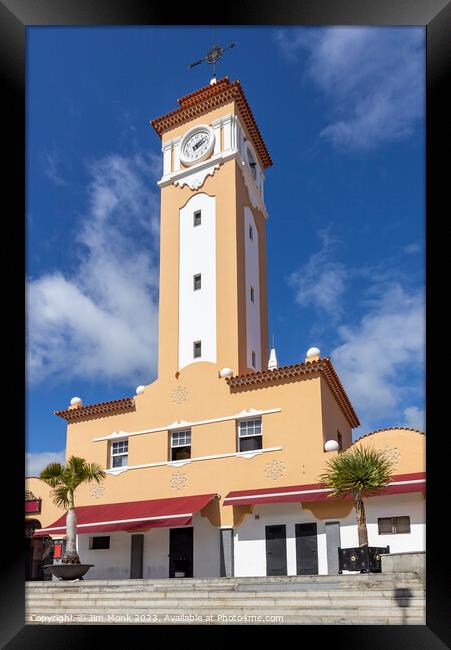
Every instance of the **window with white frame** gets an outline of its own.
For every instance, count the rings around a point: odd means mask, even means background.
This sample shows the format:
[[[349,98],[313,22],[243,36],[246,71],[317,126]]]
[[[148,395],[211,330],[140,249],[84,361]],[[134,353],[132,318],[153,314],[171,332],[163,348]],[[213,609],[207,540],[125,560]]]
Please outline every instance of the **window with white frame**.
[[[111,461],[110,465],[112,468],[126,466],[128,465],[128,440],[122,440],[111,443]]]
[[[173,461],[187,459],[191,458],[191,429],[186,429],[188,430],[175,431],[171,433],[171,460]]]
[[[410,533],[410,516],[398,516],[396,517],[392,517],[378,518],[378,532],[380,535],[389,534],[406,534]]]
[[[238,424],[239,451],[241,452],[254,450],[262,448],[262,421],[261,417],[256,419],[241,420]]]

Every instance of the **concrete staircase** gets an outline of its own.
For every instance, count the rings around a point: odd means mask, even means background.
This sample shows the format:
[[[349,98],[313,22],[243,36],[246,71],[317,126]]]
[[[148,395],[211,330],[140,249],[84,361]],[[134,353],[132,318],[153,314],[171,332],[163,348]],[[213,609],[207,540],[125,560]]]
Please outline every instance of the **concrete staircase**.
[[[425,624],[425,592],[424,581],[417,573],[397,574],[355,574],[324,576],[176,579],[100,580],[32,582],[26,583],[26,623],[41,624],[242,624]]]

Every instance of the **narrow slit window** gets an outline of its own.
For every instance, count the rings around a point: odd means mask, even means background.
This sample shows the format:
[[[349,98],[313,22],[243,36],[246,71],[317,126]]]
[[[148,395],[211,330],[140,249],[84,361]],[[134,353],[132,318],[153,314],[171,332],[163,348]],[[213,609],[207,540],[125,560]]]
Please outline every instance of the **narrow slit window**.
[[[251,302],[254,302],[254,297],[255,299],[254,293],[254,289],[251,285],[250,290],[250,298]]]
[[[199,210],[194,212],[193,223],[194,227],[201,225],[201,210]]]
[[[252,361],[252,367],[255,368],[256,368],[256,355],[255,351],[252,351],[251,355]]]
[[[197,274],[193,276],[193,289],[194,291],[202,289],[201,288],[201,274]]]
[[[201,341],[195,341],[193,344],[193,357],[196,358],[200,358],[201,356]]]
[[[252,226],[249,226],[249,237],[252,241],[253,239],[253,230]]]

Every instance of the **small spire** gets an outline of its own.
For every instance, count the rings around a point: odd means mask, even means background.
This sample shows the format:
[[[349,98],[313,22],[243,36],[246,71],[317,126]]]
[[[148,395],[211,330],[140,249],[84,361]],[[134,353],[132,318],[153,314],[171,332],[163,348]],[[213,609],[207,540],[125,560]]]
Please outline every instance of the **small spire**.
[[[271,370],[278,369],[278,364],[275,347],[274,349],[274,346],[271,350],[268,365],[268,370]]]

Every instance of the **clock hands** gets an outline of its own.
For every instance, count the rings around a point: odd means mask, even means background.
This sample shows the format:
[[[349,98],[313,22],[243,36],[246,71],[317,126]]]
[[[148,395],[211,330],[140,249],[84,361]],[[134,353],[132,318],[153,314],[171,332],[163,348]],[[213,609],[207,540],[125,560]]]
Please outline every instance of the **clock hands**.
[[[197,150],[206,140],[206,137],[205,137],[199,141],[194,145],[193,146],[193,151]]]

